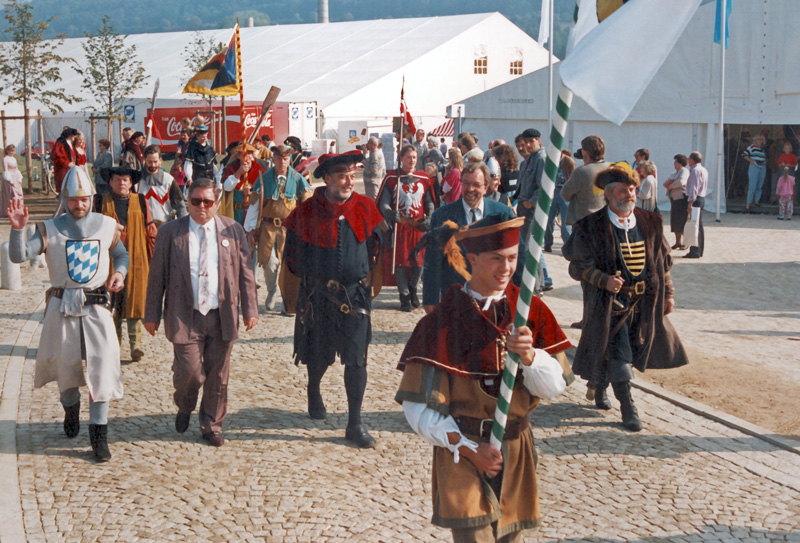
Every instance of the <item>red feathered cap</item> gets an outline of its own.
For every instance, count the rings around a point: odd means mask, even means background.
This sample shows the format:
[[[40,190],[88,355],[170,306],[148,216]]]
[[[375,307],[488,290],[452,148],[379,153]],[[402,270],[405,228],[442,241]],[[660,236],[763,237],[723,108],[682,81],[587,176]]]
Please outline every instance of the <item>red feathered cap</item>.
[[[524,222],[524,218],[520,217],[504,222],[498,215],[491,215],[472,224],[468,229],[462,230],[455,234],[455,239],[463,245],[468,253],[476,254],[518,246],[520,242],[519,233],[520,228]]]

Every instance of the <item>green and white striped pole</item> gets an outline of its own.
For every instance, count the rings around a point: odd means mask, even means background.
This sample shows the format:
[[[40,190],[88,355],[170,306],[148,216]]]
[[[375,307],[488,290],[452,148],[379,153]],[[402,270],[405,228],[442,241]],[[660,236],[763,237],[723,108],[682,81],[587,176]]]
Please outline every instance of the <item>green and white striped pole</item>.
[[[572,91],[562,84],[558,94],[549,140],[546,147],[546,161],[533,222],[526,244],[525,262],[516,309],[514,329],[527,325],[531,299],[533,295],[536,275],[541,259],[544,234],[548,220],[567,124],[567,120],[573,97]],[[519,355],[508,351],[490,439],[490,444],[500,450],[503,440],[514,385],[519,365]]]

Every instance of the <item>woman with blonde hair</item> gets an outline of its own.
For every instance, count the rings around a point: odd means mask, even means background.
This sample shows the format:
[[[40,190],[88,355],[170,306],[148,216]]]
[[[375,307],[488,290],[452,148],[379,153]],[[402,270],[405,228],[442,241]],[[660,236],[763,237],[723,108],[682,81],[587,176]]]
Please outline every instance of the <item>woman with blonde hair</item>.
[[[461,152],[458,148],[452,147],[448,152],[448,164],[445,170],[445,175],[442,181],[442,192],[444,203],[450,203],[455,201],[461,196],[461,185],[460,180],[461,174],[464,164]]]
[[[638,171],[641,181],[637,196],[636,206],[647,211],[657,212],[657,184],[655,175],[656,171],[655,164],[649,160],[640,164]]]

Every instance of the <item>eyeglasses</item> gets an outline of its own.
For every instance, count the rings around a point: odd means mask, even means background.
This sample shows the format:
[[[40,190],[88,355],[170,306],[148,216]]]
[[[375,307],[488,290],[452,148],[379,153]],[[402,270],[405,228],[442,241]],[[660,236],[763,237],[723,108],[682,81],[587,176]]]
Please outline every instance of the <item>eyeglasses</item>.
[[[202,206],[206,208],[211,208],[216,203],[214,200],[198,198],[190,198],[190,201],[193,206],[198,207]]]

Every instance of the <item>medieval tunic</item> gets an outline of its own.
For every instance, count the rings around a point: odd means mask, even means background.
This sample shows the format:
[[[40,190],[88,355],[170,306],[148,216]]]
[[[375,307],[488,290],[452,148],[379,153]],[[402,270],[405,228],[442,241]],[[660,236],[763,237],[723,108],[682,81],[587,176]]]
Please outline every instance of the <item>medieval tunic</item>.
[[[254,161],[251,166],[250,170],[246,171],[239,180],[234,176],[240,167],[240,159],[236,159],[227,165],[223,171],[222,178],[224,191],[221,204],[218,212],[220,215],[228,217],[243,225],[249,205],[249,194],[250,190],[256,182],[259,176],[264,172],[264,168]]]
[[[493,420],[504,363],[507,326],[512,322],[519,289],[512,284],[507,287],[505,298],[483,311],[461,285],[452,285],[433,312],[418,323],[402,354],[399,368],[405,372],[395,399],[401,404],[405,401],[419,403],[446,416]],[[448,528],[481,527],[497,521],[497,537],[537,526],[540,516],[536,473],[536,454],[531,431],[522,431],[518,438],[504,440],[502,448],[504,463],[503,472],[496,477],[500,486],[490,484],[476,469],[472,463],[463,458],[456,464],[453,453],[442,447],[434,447],[432,483],[433,501],[433,524]],[[537,298],[532,298],[528,324],[533,333],[534,347],[555,356],[571,346],[549,309]],[[540,402],[522,383],[519,375],[514,387],[508,417],[509,421],[528,417]],[[481,441],[481,437],[464,432],[473,441]]]
[[[216,163],[216,152],[208,141],[205,145],[199,144],[194,138],[189,143],[184,160],[192,163],[192,174],[191,178],[193,181],[202,178],[214,179],[214,174],[213,168]]]
[[[685,365],[688,361],[685,351],[676,332],[664,312],[665,299],[672,296],[672,286],[668,275],[672,264],[669,245],[663,234],[662,218],[658,215],[637,208],[633,211],[638,231],[635,238],[644,242],[644,263],[641,277],[632,275],[621,258],[620,245],[608,215],[609,208],[605,207],[573,224],[573,232],[563,249],[564,256],[570,261],[569,272],[573,279],[581,281],[584,292],[584,313],[582,334],[573,363],[573,372],[590,381],[598,382],[602,380],[608,355],[609,337],[618,318],[614,313],[616,295],[604,288],[608,278],[619,272],[626,277],[625,287],[632,287],[641,279],[640,295],[634,294],[636,305],[629,328],[631,362],[636,369],[643,371],[648,368],[670,368]],[[623,305],[633,303],[621,297]]]
[[[426,218],[429,219],[434,209],[435,196],[431,179],[422,171],[417,171],[410,174],[402,175],[398,186],[398,170],[390,170],[384,180],[376,200],[385,216],[385,211],[393,211],[397,213],[398,222],[393,223],[392,227],[397,229],[395,255],[397,265],[411,267],[422,267],[424,259],[424,250],[416,252],[413,259],[409,257],[424,234],[426,227]],[[385,258],[392,259],[392,251],[386,251]]]
[[[107,306],[79,304],[79,309],[71,308],[70,300],[85,300],[83,291],[104,287],[110,273],[109,251],[119,242],[119,229],[114,219],[103,217],[100,229],[81,239],[71,240],[57,229],[52,218],[39,225],[40,234],[45,241],[45,256],[51,283],[54,288],[64,288],[62,298],[51,297],[47,305],[36,363],[34,385],[37,389],[52,381],[57,381],[60,392],[87,384],[93,401],[104,402],[122,397],[123,390],[121,378],[119,345],[110,311]],[[85,372],[82,362],[82,339],[84,344],[86,365]]]
[[[312,197],[299,204],[283,223],[287,232],[285,259],[289,270],[301,278],[294,337],[294,351],[296,363],[332,364],[337,353],[343,364],[361,366],[366,365],[367,347],[371,339],[371,293],[367,278],[383,238],[380,226],[382,219],[372,199],[354,192],[345,204],[335,204],[325,198],[326,187],[319,187]]]
[[[144,173],[142,180],[138,183],[136,191],[143,195],[149,207],[153,219],[158,226],[174,218],[173,213],[179,218],[187,214],[183,196],[181,190],[172,175],[160,169],[156,174]]]
[[[282,257],[286,239],[286,230],[283,223],[297,205],[299,201],[303,201],[310,196],[311,187],[306,179],[290,167],[285,176],[276,176],[274,168],[270,168],[257,179],[253,186],[251,201],[260,204],[259,219],[256,226],[259,230],[258,239],[258,264],[266,267],[274,248],[280,260]]]
[[[121,240],[128,251],[130,260],[128,273],[125,280],[125,286],[123,290],[112,295],[112,307],[119,311],[118,318],[143,319],[150,260],[155,237],[155,233],[152,229],[149,211],[143,195],[133,193],[127,198],[115,198],[110,192],[101,196],[95,211],[112,218],[123,227]]]

